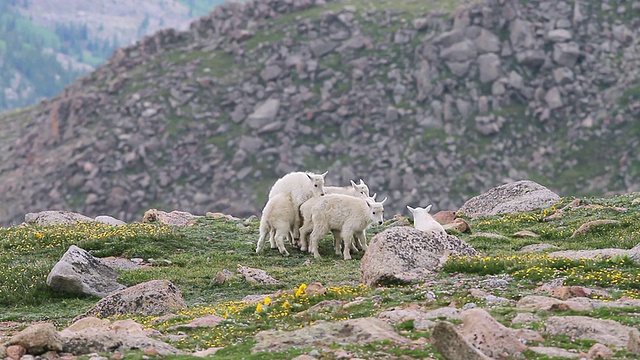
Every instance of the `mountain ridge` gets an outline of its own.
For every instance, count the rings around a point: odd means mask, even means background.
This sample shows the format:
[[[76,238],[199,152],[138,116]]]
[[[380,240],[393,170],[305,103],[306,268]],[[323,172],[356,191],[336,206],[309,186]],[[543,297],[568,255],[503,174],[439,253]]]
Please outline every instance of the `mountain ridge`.
[[[347,184],[349,180],[363,178],[377,194],[390,197],[390,212],[402,212],[405,205],[433,204],[440,209],[455,209],[470,195],[511,180],[534,179],[564,196],[635,191],[640,162],[633,150],[639,141],[640,129],[631,121],[639,112],[638,39],[630,29],[637,28],[639,7],[622,2],[606,1],[607,7],[618,9],[615,14],[581,2],[552,2],[484,1],[467,4],[443,2],[420,4],[409,2],[384,3],[269,0],[219,6],[211,14],[192,23],[188,32],[163,30],[127,48],[118,49],[107,64],[68,87],[63,94],[42,104],[0,117],[6,123],[29,122],[12,144],[0,147],[1,222],[19,222],[24,213],[49,209],[70,209],[91,215],[105,213],[129,220],[139,218],[146,208],[179,209],[197,213],[220,211],[242,216],[259,213],[271,183],[290,170],[329,170],[328,183]]]

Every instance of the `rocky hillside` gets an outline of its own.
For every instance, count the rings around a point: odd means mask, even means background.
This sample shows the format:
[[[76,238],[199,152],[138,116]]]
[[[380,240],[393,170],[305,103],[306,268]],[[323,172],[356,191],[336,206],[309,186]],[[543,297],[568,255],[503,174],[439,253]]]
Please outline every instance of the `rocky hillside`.
[[[7,0],[0,3],[0,31],[2,35],[0,42],[0,111],[31,105],[42,99],[58,94],[62,89],[80,76],[91,72],[98,66],[104,63],[117,47],[131,45],[146,35],[150,35],[161,29],[171,27],[184,31],[194,18],[207,14],[215,6],[224,0],[145,0],[136,2],[113,0],[107,3],[76,0],[59,0],[54,2],[42,0]]]
[[[378,195],[389,196],[388,214],[403,211],[405,205],[434,205],[434,210],[458,208],[464,198],[509,180],[531,178],[566,196],[638,190],[640,125],[640,67],[639,46],[640,1],[609,0],[603,2],[487,0],[468,3],[446,1],[416,2],[407,0],[390,2],[303,0],[261,0],[223,5],[191,25],[188,31],[163,30],[115,53],[109,62],[47,102],[0,117],[0,223],[21,222],[24,213],[47,209],[76,210],[91,216],[105,213],[128,220],[139,219],[146,208],[179,209],[197,213],[220,211],[240,216],[259,213],[271,183],[290,170],[329,170],[328,183],[347,184],[349,180],[363,178]]]

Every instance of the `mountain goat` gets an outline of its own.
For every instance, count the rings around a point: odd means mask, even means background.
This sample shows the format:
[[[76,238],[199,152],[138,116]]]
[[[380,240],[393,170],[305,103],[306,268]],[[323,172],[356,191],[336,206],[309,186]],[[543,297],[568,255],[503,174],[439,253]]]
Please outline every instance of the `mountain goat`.
[[[272,249],[277,247],[281,254],[288,256],[289,254],[284,245],[285,240],[289,239],[293,245],[293,233],[292,235],[293,226],[294,212],[298,212],[294,208],[293,202],[290,195],[283,193],[275,195],[269,199],[262,212],[260,223],[260,235],[257,243],[256,254],[262,251],[266,237],[269,236],[269,241]]]
[[[362,179],[360,179],[360,183],[356,184],[353,180],[350,181],[351,185],[346,187],[326,186],[324,188],[325,194],[342,194],[360,197],[369,197],[369,189]]]
[[[425,208],[419,208],[421,207],[413,208],[407,205],[407,207],[412,214],[414,219],[414,227],[419,230],[426,232],[431,232],[441,234],[446,234],[446,232],[442,225],[433,218],[429,213],[431,209],[432,205],[430,205]]]
[[[319,258],[318,247],[319,240],[330,230],[339,244],[343,244],[343,256],[345,260],[351,259],[350,252],[352,245],[352,238],[355,237],[366,248],[366,239],[365,230],[372,224],[382,225],[384,212],[383,204],[386,200],[379,202],[342,194],[329,194],[319,199],[315,199],[307,206],[302,209],[307,217],[303,226],[300,230],[301,251],[307,249],[313,254],[315,258]]]
[[[294,209],[292,221],[293,223],[293,238],[299,238],[299,229],[301,225],[301,220],[299,210],[300,207],[305,201],[314,196],[324,196],[324,179],[327,173],[317,174],[306,172],[291,172],[276,181],[272,187],[269,194],[269,199],[279,194],[284,194],[289,196],[292,200]]]

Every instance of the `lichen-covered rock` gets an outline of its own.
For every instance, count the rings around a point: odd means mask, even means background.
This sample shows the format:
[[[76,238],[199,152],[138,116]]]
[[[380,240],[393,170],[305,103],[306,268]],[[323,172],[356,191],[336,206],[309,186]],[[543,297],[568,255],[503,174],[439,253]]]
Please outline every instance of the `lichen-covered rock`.
[[[76,318],[76,320],[87,316],[104,317],[116,315],[128,315],[133,314],[146,316],[157,315],[161,315],[177,311],[186,308],[186,304],[183,299],[180,290],[168,280],[154,280],[139,284],[111,294],[101,300],[95,305],[83,314]]]
[[[624,325],[614,320],[602,319],[597,319],[586,316],[554,316],[547,319],[544,324],[546,333],[553,335],[562,335],[580,339],[593,340],[609,346],[622,348],[627,347],[631,331],[635,328]]]
[[[520,212],[530,211],[551,206],[560,200],[560,196],[543,186],[531,181],[525,180],[515,182],[502,185],[494,188],[465,202],[458,212],[474,218],[481,216]]]
[[[43,225],[72,224],[76,224],[80,222],[94,222],[95,220],[87,216],[78,213],[67,211],[43,211],[36,213],[27,213],[25,216],[25,223],[32,225]]]
[[[526,346],[521,343],[512,330],[499,323],[484,309],[476,308],[462,312],[463,325],[459,332],[463,336],[472,344],[486,355],[495,358],[499,358],[506,354],[517,357],[517,355],[526,350]]]
[[[380,320],[373,318],[360,318],[334,322],[318,321],[312,325],[293,331],[270,330],[258,332],[255,337],[256,344],[251,353],[266,351],[282,351],[290,348],[315,347],[328,344],[343,345],[366,345],[372,342],[381,341],[389,341],[402,344],[407,344],[411,341],[397,334],[392,326]]]
[[[445,360],[458,360],[462,359],[469,360],[487,360],[491,359],[467,341],[461,334],[457,332],[454,325],[448,322],[440,321],[434,327],[431,337],[431,342],[434,348],[443,356]]]
[[[46,280],[47,285],[54,291],[76,294],[84,294],[101,297],[104,297],[113,292],[124,289],[125,286],[117,282],[118,272],[106,265],[86,251],[72,244],[67,251],[49,273]]]
[[[407,276],[407,273],[418,273],[426,274],[430,271],[437,270],[446,260],[449,255],[474,256],[478,254],[476,250],[465,242],[452,235],[444,234],[426,233],[411,227],[402,226],[389,228],[373,237],[361,261],[360,272],[360,281],[369,286],[381,284],[404,282],[405,278],[415,279],[415,277]]]

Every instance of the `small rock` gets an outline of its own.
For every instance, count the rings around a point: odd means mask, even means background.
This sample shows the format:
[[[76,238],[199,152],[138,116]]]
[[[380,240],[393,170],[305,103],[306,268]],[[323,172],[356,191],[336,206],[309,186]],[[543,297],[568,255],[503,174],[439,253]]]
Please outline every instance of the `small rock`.
[[[588,359],[597,359],[599,358],[604,359],[612,357],[615,353],[605,345],[599,343],[595,343],[589,350],[587,355]]]
[[[218,271],[212,281],[212,284],[223,284],[228,281],[234,278],[236,276],[228,270],[226,269],[221,270],[223,271]]]
[[[238,264],[237,267],[237,271],[244,277],[247,282],[264,285],[268,285],[279,284],[280,281],[272,277],[265,271],[261,269],[252,268],[248,267]]]
[[[537,238],[541,236],[533,232],[526,230],[522,230],[513,234],[513,236],[520,237],[530,237]]]
[[[582,297],[584,298],[588,297],[587,293],[583,287],[577,286],[561,286],[563,287],[558,287],[551,290],[550,295],[554,297],[562,300],[566,300],[570,298],[578,297]]]
[[[523,247],[518,251],[523,252],[539,252],[548,249],[558,248],[556,246],[549,244],[530,244],[532,245],[527,245]]]
[[[6,357],[7,357],[13,360],[18,360],[22,358],[26,353],[27,352],[26,348],[20,345],[11,345],[6,348]]]
[[[586,234],[591,228],[597,226],[605,224],[619,224],[619,220],[614,220],[602,219],[600,220],[595,220],[585,223],[578,228],[578,229],[569,237],[574,238],[578,236]]]

